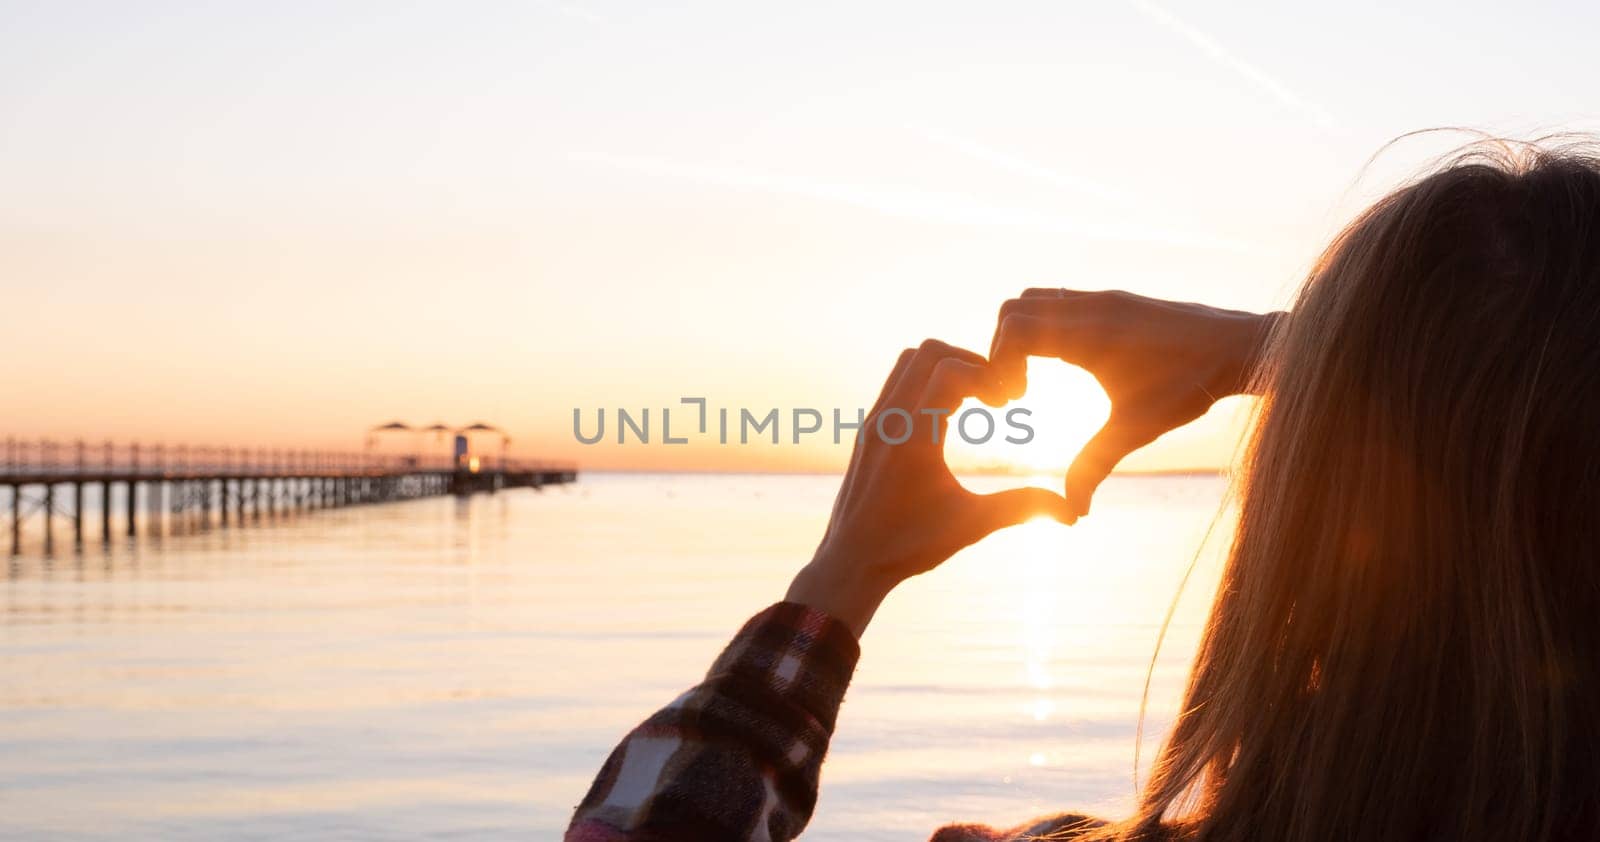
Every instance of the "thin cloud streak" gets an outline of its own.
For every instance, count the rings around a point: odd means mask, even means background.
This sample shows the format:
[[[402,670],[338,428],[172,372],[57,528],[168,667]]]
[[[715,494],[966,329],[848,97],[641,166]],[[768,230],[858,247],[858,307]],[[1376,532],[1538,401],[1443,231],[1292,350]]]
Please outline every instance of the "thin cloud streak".
[[[1206,33],[1188,24],[1151,0],[1127,0],[1141,15],[1179,35],[1213,59],[1244,77],[1253,84],[1286,105],[1308,116],[1321,128],[1330,129],[1336,127],[1336,120],[1330,112],[1300,95],[1272,75],[1236,55]]]
[[[1026,176],[1126,209],[1140,207],[1141,203],[1126,192],[1081,176],[1064,173],[992,148],[971,139],[924,128],[914,128],[920,135],[929,141],[1000,169]]]
[[[836,202],[898,218],[963,226],[1020,228],[1075,236],[1090,239],[1244,253],[1256,250],[1250,244],[1201,234],[1164,229],[1110,225],[1049,213],[984,204],[964,195],[820,181],[803,177],[706,165],[676,163],[645,158],[574,152],[569,159],[652,176],[739,189],[754,190]]]

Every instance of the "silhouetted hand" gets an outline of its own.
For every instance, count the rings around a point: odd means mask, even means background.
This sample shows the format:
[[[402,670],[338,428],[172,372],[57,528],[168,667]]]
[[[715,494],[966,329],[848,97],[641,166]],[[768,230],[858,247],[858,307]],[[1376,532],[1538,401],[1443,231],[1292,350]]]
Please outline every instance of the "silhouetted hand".
[[[861,429],[826,532],[811,563],[794,579],[787,599],[811,605],[848,624],[859,637],[883,597],[902,580],[932,569],[960,549],[1001,528],[1044,514],[1070,523],[1064,498],[1041,488],[1021,488],[983,496],[960,486],[945,464],[943,449],[951,415],[967,397],[977,397],[993,407],[1005,403],[1003,383],[983,356],[929,339],[921,347],[903,352]]]
[[[1024,394],[1027,356],[1052,356],[1090,371],[1104,388],[1112,404],[1108,420],[1074,460],[1065,480],[1065,495],[1075,516],[1087,514],[1094,490],[1123,457],[1173,429],[1199,418],[1221,397],[1244,392],[1263,340],[1277,314],[1262,315],[1144,297],[1120,291],[1082,292],[1057,289],[1030,289],[1002,306],[990,357],[1005,383],[1009,400]]]

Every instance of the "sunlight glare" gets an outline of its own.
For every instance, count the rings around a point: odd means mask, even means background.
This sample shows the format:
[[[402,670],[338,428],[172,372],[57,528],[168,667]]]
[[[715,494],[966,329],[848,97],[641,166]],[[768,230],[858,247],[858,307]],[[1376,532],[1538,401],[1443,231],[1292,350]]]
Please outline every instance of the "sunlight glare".
[[[1022,398],[997,409],[988,409],[996,420],[996,432],[985,442],[977,445],[964,439],[953,423],[946,451],[947,461],[955,472],[1022,474],[1040,474],[1056,478],[1042,487],[1056,488],[1075,455],[1108,418],[1111,403],[1097,381],[1087,371],[1053,359],[1030,358],[1028,366],[1028,389]],[[1027,432],[1007,422],[1009,412],[1023,408],[1030,414],[1014,416],[1016,421],[1033,429],[1033,439],[1020,443],[1007,442],[1006,438],[1026,438]],[[986,427],[975,417],[964,428],[972,439],[981,438]],[[955,417],[972,408],[985,408],[983,404],[970,398]]]

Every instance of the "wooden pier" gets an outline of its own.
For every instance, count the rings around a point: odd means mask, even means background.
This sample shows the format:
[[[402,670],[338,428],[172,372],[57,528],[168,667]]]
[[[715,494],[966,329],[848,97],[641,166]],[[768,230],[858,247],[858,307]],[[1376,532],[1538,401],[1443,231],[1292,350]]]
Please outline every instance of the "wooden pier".
[[[134,539],[142,526],[159,534],[168,526],[183,531],[241,527],[293,513],[454,494],[492,493],[506,488],[533,488],[576,481],[576,469],[569,465],[491,458],[460,459],[317,451],[126,445],[118,448],[110,442],[92,448],[80,440],[67,447],[48,440],[23,442],[8,437],[0,470],[0,485],[8,488],[10,551],[14,557],[22,552],[24,527],[31,517],[41,521],[43,553],[53,555],[56,549],[55,520],[62,517],[70,526],[70,544],[76,552],[84,549],[87,529],[98,533],[98,542],[108,547],[118,533]],[[85,506],[89,495],[96,499],[96,512]]]

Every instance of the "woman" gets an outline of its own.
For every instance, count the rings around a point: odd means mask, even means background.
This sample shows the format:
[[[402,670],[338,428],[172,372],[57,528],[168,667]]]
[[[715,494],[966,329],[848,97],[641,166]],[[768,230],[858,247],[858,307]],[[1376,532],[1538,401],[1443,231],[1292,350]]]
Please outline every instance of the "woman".
[[[1094,372],[1113,400],[1110,420],[1069,472],[1064,498],[1036,488],[974,496],[951,479],[929,435],[891,447],[864,425],[826,534],[782,601],[752,618],[699,685],[640,725],[613,753],[574,817],[568,840],[789,839],[800,833],[813,807],[822,757],[868,621],[892,588],[994,530],[1042,514],[1069,523],[1087,513],[1091,491],[1125,453],[1198,416],[1219,396],[1251,391],[1262,397],[1242,476],[1239,524],[1179,716],[1130,819],[1110,824],[1064,814],[1003,831],[967,825],[937,830],[934,840],[1108,839],[1303,840],[1571,840],[1600,838],[1600,334],[1600,162],[1577,149],[1480,147],[1375,204],[1335,239],[1298,296],[1292,318],[1243,314],[1118,294],[1035,290],[1004,306],[989,360],[932,341],[901,356],[873,412],[905,407],[925,434],[936,417],[916,410],[953,408],[968,394],[996,404],[1021,394],[1026,355],[1056,356]]]

